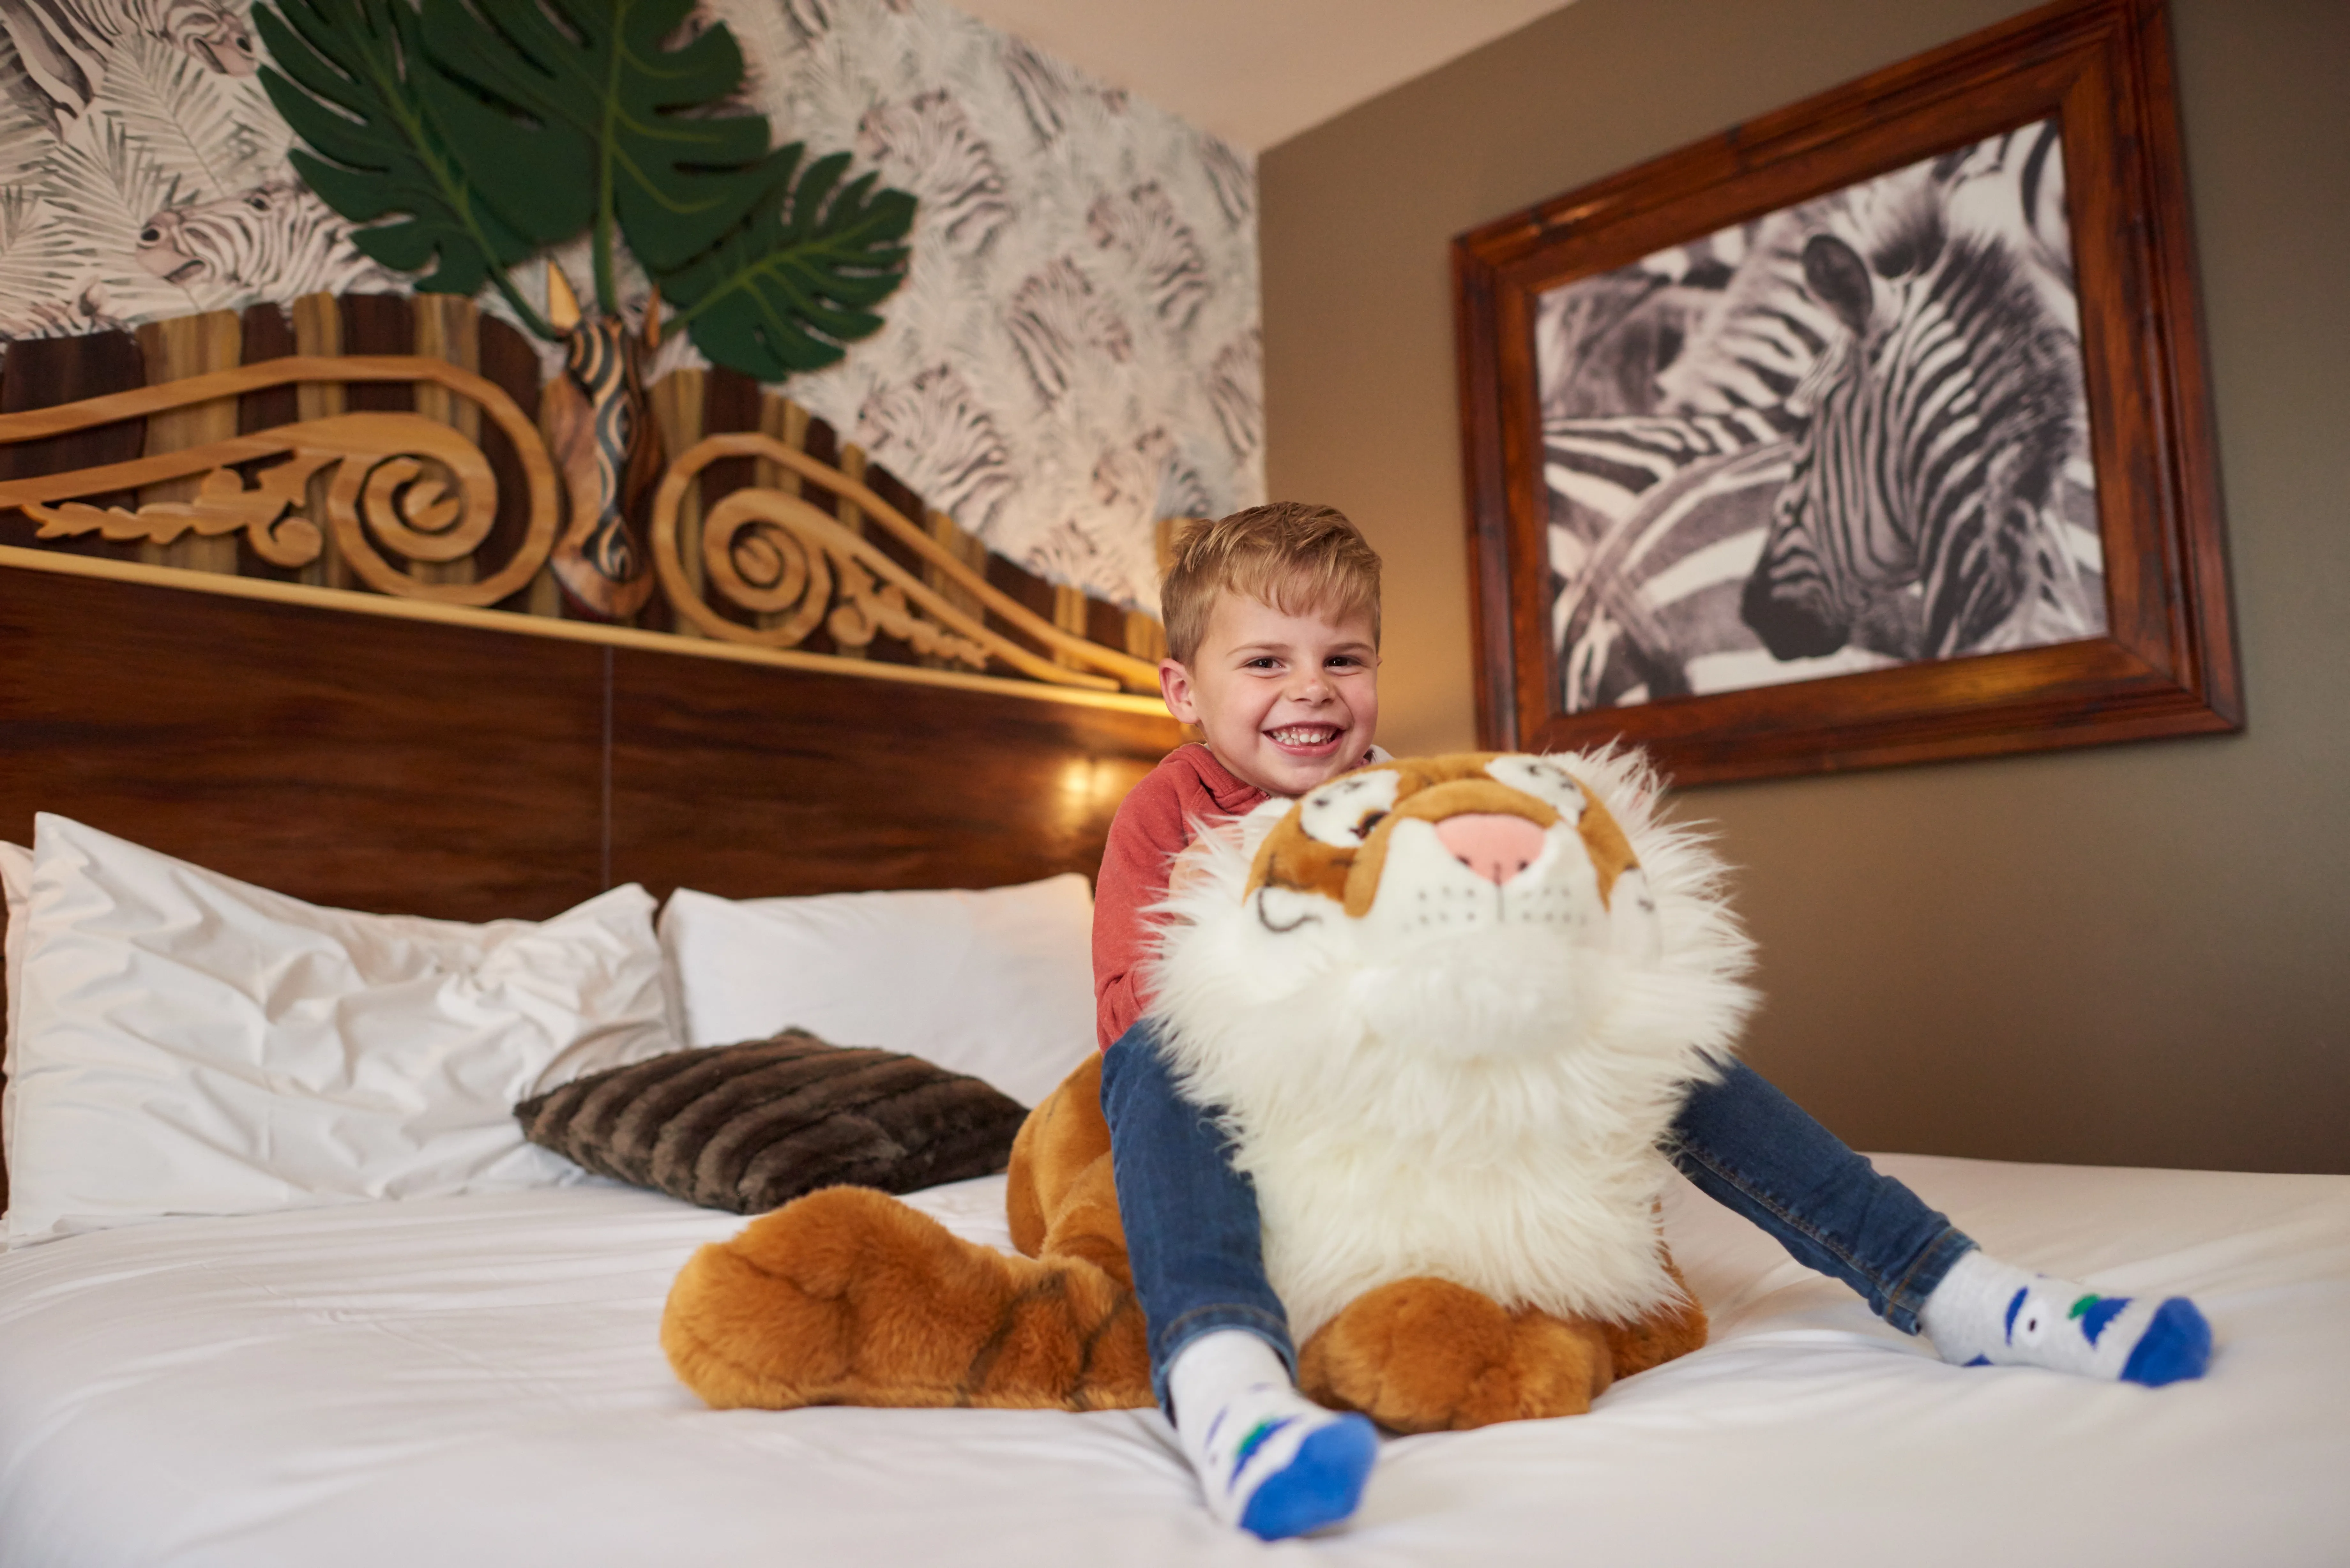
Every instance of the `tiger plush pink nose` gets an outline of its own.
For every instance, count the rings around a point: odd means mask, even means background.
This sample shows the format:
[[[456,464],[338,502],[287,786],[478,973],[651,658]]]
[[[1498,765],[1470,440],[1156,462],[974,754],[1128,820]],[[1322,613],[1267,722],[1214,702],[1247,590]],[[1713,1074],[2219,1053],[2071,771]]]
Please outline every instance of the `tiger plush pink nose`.
[[[1449,817],[1433,825],[1440,843],[1461,863],[1480,877],[1501,887],[1526,870],[1541,853],[1546,839],[1543,829],[1523,816],[1499,813],[1470,813]]]

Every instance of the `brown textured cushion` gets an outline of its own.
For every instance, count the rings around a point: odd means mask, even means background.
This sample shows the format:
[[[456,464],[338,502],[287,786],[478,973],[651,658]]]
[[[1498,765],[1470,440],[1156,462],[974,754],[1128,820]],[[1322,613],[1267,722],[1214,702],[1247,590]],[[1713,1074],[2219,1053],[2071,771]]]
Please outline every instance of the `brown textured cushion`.
[[[790,1030],[770,1040],[678,1052],[581,1078],[520,1104],[515,1110],[527,1137],[591,1170],[712,1208],[741,1213],[764,1212],[818,1187],[855,1184],[896,1193],[1003,1170],[1025,1111],[1019,1104],[979,1079],[952,1073],[916,1057],[872,1049],[835,1047],[801,1030]]]

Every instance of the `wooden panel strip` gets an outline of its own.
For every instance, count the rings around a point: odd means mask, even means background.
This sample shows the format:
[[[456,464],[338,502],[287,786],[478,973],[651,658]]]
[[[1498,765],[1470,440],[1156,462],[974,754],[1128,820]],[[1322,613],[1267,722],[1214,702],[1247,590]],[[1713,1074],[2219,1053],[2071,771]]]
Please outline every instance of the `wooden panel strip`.
[[[414,338],[413,318],[410,296],[378,294],[339,296],[338,305],[341,317],[342,352],[352,356],[405,355],[411,350]],[[411,387],[396,384],[350,385],[344,393],[348,411],[413,411],[415,405]]]
[[[654,421],[664,452],[681,452],[694,444],[704,434],[709,372],[688,367],[676,370],[647,389]],[[677,518],[678,534],[687,577],[697,598],[702,594],[704,571],[702,555],[702,527],[704,500],[701,486],[692,486],[681,498]],[[707,635],[689,616],[671,615],[671,630],[682,637],[702,638]]]
[[[236,368],[242,359],[243,326],[236,313],[220,311],[148,323],[137,328],[150,384],[159,384]],[[184,450],[238,434],[237,400],[228,398],[155,413],[148,421],[144,450],[150,455]],[[146,544],[139,547],[140,560],[206,572],[234,574],[237,567],[237,545],[233,538],[187,536],[166,545]],[[138,493],[137,504],[192,500],[201,481],[190,477],[146,486]]]
[[[412,298],[414,353],[439,358],[472,372],[480,369],[478,310],[471,299],[439,294],[419,294]],[[476,406],[436,384],[423,383],[414,389],[415,412],[450,425],[473,441],[479,439],[479,415]]]
[[[418,294],[411,301],[414,353],[438,358],[473,373],[480,369],[477,307],[471,299],[443,294]],[[470,441],[479,443],[480,423],[478,406],[436,383],[419,383],[413,389],[415,412],[454,428]],[[426,582],[463,583],[476,580],[478,562],[469,556],[443,563],[417,563],[416,575]]]
[[[844,441],[839,444],[838,455],[834,466],[853,482],[864,482],[868,462],[867,455],[862,448],[853,443]],[[852,494],[845,491],[837,498],[836,514],[842,524],[853,533],[864,534],[862,513]]]
[[[0,380],[0,423],[26,412],[139,388],[145,384],[143,356],[136,338],[129,332],[108,332],[77,337],[21,340],[9,346]],[[145,434],[142,421],[127,418],[112,423],[62,427],[59,433],[0,446],[0,483],[117,463],[137,458]],[[31,542],[35,530],[34,519],[16,514],[0,518],[0,543]],[[119,547],[94,537],[62,541],[49,546],[81,554],[113,556]],[[130,504],[131,491],[90,495],[94,505]]]
[[[863,449],[853,443],[840,441],[834,466],[849,480],[862,484],[868,460]],[[850,494],[845,489],[836,492],[835,514],[841,524],[852,533],[862,535],[865,532],[863,513]],[[869,646],[863,644],[835,643],[833,651],[839,657],[862,659],[869,656]]]
[[[770,392],[763,395],[758,431],[795,451],[806,451],[810,416],[808,410],[781,395]],[[764,456],[756,461],[754,483],[760,487],[776,489],[796,495],[802,492],[799,473]]]
[[[239,362],[248,365],[286,357],[299,352],[290,318],[283,307],[272,302],[247,306],[240,315],[243,340]],[[242,434],[296,421],[299,417],[299,394],[294,386],[281,386],[242,395],[238,400],[238,431]]]
[[[1085,639],[1088,632],[1085,594],[1082,589],[1068,584],[1053,584],[1053,623],[1059,629]],[[1055,662],[1069,668],[1087,668],[1087,663],[1066,649],[1057,649],[1055,654]]]
[[[483,424],[479,446],[494,470],[498,497],[496,521],[489,539],[473,553],[478,569],[485,573],[503,567],[527,546],[534,513],[534,502],[523,457],[514,440],[494,419]],[[535,429],[540,389],[541,364],[536,341],[494,315],[476,317],[478,374],[506,394],[522,416],[525,429]],[[526,614],[536,578],[499,603],[502,607]]]
[[[964,532],[946,511],[930,508],[925,514],[931,537],[950,555],[972,569],[972,575],[983,577],[987,550],[983,543]],[[984,621],[985,606],[968,586],[966,576],[952,572],[943,564],[931,561],[923,566],[924,581],[962,614]]]
[[[336,297],[330,294],[319,293],[298,297],[290,307],[297,355],[333,358],[343,353],[342,316]],[[326,497],[333,477],[324,472],[309,480],[307,514],[321,528],[324,543],[319,557],[301,569],[300,581],[337,588],[349,588],[355,580],[332,530],[325,526],[328,514]],[[340,381],[310,381],[296,387],[297,419],[306,421],[328,418],[346,412],[345,387]]]
[[[342,317],[335,296],[321,293],[300,296],[290,307],[297,353],[307,356],[326,357],[343,353]],[[303,383],[296,389],[298,417],[306,421],[346,412],[345,389],[341,382],[318,381]]]
[[[243,337],[241,362],[249,365],[289,357],[297,352],[291,321],[285,309],[273,302],[246,306],[241,317]],[[239,435],[295,423],[298,417],[298,396],[295,386],[284,385],[246,393],[237,399]],[[237,575],[298,580],[305,566],[282,566],[265,558],[243,534],[226,535],[236,545]],[[314,523],[325,517],[322,512],[313,518]]]
[[[1125,649],[1130,655],[1156,662],[1169,657],[1165,628],[1159,620],[1139,610],[1125,611]]]
[[[1127,639],[1126,624],[1127,612],[1121,606],[1087,595],[1084,605],[1085,634],[1090,641],[1125,651]]]

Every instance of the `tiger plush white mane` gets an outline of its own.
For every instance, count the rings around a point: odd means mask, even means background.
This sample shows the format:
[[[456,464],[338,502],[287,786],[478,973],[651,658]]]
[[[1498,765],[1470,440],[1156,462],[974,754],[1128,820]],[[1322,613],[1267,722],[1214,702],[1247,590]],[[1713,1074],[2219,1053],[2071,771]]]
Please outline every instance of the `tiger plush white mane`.
[[[1700,837],[1656,818],[1657,778],[1638,756],[1611,750],[1575,755],[1475,754],[1376,764],[1201,834],[1169,897],[1152,1010],[1189,1096],[1221,1107],[1262,1205],[1266,1267],[1300,1344],[1366,1291],[1416,1275],[1452,1281],[1511,1307],[1626,1323],[1681,1297],[1659,1245],[1655,1208],[1670,1168],[1658,1148],[1690,1085],[1713,1076],[1755,1000],[1742,982],[1752,947],[1721,898],[1722,866]]]

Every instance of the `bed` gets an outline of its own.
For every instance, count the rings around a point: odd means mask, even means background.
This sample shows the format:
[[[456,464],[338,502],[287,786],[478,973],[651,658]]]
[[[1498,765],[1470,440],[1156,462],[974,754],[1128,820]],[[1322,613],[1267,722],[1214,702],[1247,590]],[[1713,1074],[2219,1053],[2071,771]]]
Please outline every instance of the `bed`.
[[[695,1244],[729,1235],[740,1220],[629,1188],[598,1187],[154,1223],[0,1257],[0,1559],[13,1564],[693,1563],[1180,1563],[1249,1559],[1270,1551],[1211,1523],[1155,1414],[838,1410],[710,1413],[673,1381],[652,1332],[670,1278]],[[2118,1288],[2192,1290],[2218,1324],[2221,1349],[2205,1382],[2165,1392],[1945,1367],[1704,1199],[1685,1193],[1668,1220],[1673,1244],[1716,1323],[1709,1347],[1611,1390],[1588,1417],[1391,1440],[1355,1525],[1300,1549],[1338,1563],[2338,1563],[2350,1532],[2341,1324],[2350,1304],[2350,1184],[2331,1179],[2032,1167],[1898,1157],[1886,1162],[2005,1254],[2081,1270]],[[964,1235],[1005,1245],[997,1177],[931,1190],[916,1201]]]
[[[0,1563],[1210,1563],[1283,1553],[1351,1563],[2334,1563],[2350,1545],[2350,1179],[2023,1166],[1894,1155],[1883,1160],[1998,1252],[2124,1290],[2192,1293],[2212,1317],[2220,1347],[2206,1380],[2160,1391],[1943,1365],[1693,1191],[1674,1195],[1667,1233],[1715,1325],[1704,1350],[1617,1386],[1585,1417],[1389,1441],[1358,1520],[1334,1536],[1270,1548],[1212,1525],[1154,1412],[707,1411],[670,1376],[655,1336],[667,1284],[695,1245],[731,1234],[742,1219],[610,1180],[124,1223],[0,1254]],[[22,841],[33,810],[67,812],[108,832],[317,903],[463,920],[548,917],[619,882],[746,899],[857,888],[986,888],[1089,869],[1115,801],[1175,732],[1131,709],[726,663],[190,594],[165,587],[0,569],[0,653],[6,660],[0,837]],[[1004,1246],[1000,1176],[923,1190],[911,1199],[965,1236]]]

